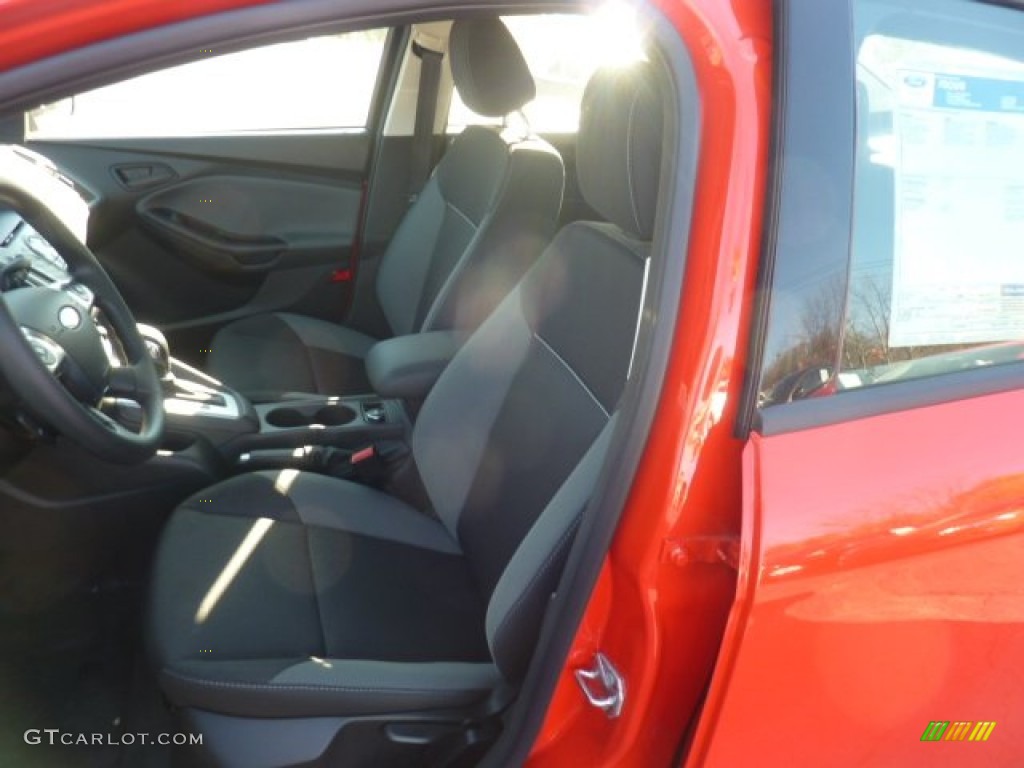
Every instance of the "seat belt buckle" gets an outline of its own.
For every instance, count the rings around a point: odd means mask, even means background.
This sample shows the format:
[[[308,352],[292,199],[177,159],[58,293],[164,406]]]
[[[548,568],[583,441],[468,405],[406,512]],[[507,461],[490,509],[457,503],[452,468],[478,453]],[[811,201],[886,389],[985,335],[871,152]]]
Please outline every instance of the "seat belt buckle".
[[[408,447],[402,441],[384,440],[358,449],[352,452],[342,449],[331,449],[334,458],[327,463],[324,473],[337,477],[373,487],[382,487],[387,481],[392,471],[409,453]]]
[[[377,454],[375,446],[373,444],[352,453],[348,461],[353,465],[358,465],[375,458]]]
[[[390,467],[385,457],[375,444],[371,444],[352,453],[349,457],[349,471],[353,480],[362,484],[381,488],[387,480],[390,472]]]

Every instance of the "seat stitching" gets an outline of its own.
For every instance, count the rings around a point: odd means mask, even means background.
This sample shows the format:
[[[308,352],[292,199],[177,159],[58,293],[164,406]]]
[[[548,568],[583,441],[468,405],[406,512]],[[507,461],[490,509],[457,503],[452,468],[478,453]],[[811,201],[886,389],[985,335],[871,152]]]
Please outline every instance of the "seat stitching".
[[[468,215],[450,201],[445,198],[445,204],[461,217],[471,227],[475,230],[479,229],[479,225],[472,220]]]
[[[597,405],[603,414],[608,418],[610,418],[609,412],[580,376],[548,342],[541,337],[538,333],[534,332],[533,335],[570,373],[574,378]]]
[[[638,234],[642,234],[642,229],[639,219],[638,210],[634,194],[633,183],[633,176],[631,158],[632,136],[634,118],[636,109],[639,99],[639,88],[634,93],[627,124],[626,149],[627,185],[629,193],[632,211]]]
[[[303,684],[243,683],[237,682],[206,680],[166,670],[162,670],[162,674],[186,683],[209,687],[245,689],[282,690],[314,690],[389,693],[420,694],[435,694],[440,690],[436,688],[387,687]],[[473,686],[475,687],[439,689],[445,692],[488,690],[489,686]]]

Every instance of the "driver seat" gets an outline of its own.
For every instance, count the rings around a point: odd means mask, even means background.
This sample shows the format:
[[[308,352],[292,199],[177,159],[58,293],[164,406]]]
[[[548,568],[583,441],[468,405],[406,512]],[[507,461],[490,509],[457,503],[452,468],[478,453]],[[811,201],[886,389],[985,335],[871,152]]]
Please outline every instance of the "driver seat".
[[[389,494],[337,479],[289,469],[238,475],[184,501],[167,523],[156,555],[148,633],[161,689],[203,736],[214,763],[225,765],[287,765],[337,759],[343,765],[376,764],[385,757],[420,765],[428,736],[396,735],[397,723],[447,721],[457,724],[498,689],[515,690],[529,663],[542,619],[603,464],[631,360],[655,215],[662,139],[662,112],[650,64],[597,72],[584,93],[577,160],[581,193],[606,222],[574,222],[559,233],[539,261],[461,349],[425,401],[411,436],[412,453],[427,499],[417,508]]]

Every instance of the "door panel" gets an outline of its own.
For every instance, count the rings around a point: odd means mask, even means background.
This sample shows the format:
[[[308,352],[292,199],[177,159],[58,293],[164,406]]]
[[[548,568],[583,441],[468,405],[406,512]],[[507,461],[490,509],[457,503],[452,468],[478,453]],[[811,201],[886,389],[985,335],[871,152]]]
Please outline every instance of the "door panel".
[[[775,111],[774,177],[768,183],[767,235],[749,367],[752,374],[740,430],[754,429],[744,455],[744,568],[699,738],[709,745],[702,766],[744,765],[767,753],[777,765],[1017,765],[1024,748],[1024,731],[1017,721],[1023,686],[1018,672],[1024,655],[1024,559],[1024,456],[1019,447],[1024,403],[1021,328],[1010,320],[1017,281],[1005,276],[1020,259],[1014,220],[1000,202],[1024,177],[1011,149],[992,140],[1015,101],[1000,95],[1019,84],[1000,73],[1022,65],[1021,14],[1007,5],[953,1],[907,5],[899,0],[791,0],[778,6],[775,83],[784,97]],[[974,70],[976,61],[1001,70]]]
[[[852,765],[885,764],[909,766],[1015,764],[1024,746],[1024,730],[1017,723],[1022,684],[1016,671],[1024,648],[1024,560],[1019,556],[1024,542],[1024,461],[1020,449],[1024,392],[1014,391],[766,437],[754,435],[745,457],[745,548],[749,554],[748,582],[734,613],[743,626],[719,684],[724,697],[706,766],[732,766],[749,762],[751,744],[786,765]],[[921,744],[923,734],[931,721],[997,721],[992,741],[984,744]]]
[[[361,197],[361,189],[317,183],[244,176],[217,175],[196,178],[168,186],[141,199],[136,206],[136,212],[144,228],[205,271],[237,276],[308,264],[329,263],[340,253],[349,253],[354,240]]]
[[[91,201],[90,244],[140,319],[163,327],[179,355],[198,363],[215,330],[231,319],[262,311],[287,310],[338,321],[344,319],[351,301],[354,245],[357,235],[365,168],[370,142],[365,132],[336,134],[92,140],[85,142],[32,142],[31,148],[51,158],[86,189]]]

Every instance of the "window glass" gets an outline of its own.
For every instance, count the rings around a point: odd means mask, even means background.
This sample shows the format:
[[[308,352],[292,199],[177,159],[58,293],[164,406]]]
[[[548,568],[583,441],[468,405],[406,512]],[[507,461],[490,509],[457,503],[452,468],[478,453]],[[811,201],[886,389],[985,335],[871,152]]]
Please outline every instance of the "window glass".
[[[767,361],[759,398],[762,405],[1024,360],[1024,127],[1024,19],[1019,11],[960,0],[936,0],[911,14],[895,4],[863,0],[854,4],[858,40],[856,66],[856,138],[849,276],[818,292],[822,307],[843,307],[844,320],[815,355],[793,346]]]
[[[30,139],[165,137],[229,134],[252,131],[279,132],[314,129],[327,130],[362,129],[366,125],[387,30],[369,30],[277,44],[218,56],[215,50],[203,52],[205,58],[99,88],[28,112],[25,136]]]
[[[628,62],[643,58],[642,40],[637,26],[634,12],[623,5],[610,5],[591,15],[553,15],[503,17],[504,22],[519,45],[536,82],[537,96],[523,110],[533,130],[542,133],[572,133],[578,129],[579,113],[583,90],[593,72],[602,65]],[[450,107],[448,125],[449,132],[456,132],[471,124],[500,124],[501,120],[478,115],[465,106],[455,90]]]

